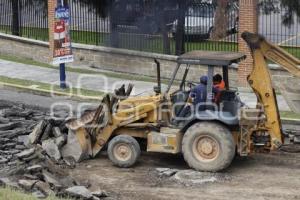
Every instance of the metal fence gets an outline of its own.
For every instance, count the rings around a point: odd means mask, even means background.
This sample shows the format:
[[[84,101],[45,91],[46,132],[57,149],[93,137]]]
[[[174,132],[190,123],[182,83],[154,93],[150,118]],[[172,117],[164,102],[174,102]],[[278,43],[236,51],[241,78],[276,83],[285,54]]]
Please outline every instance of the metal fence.
[[[93,4],[80,3],[80,0],[71,0],[70,5],[72,16],[72,36],[74,42],[106,46],[113,46],[121,48],[132,49],[142,51],[161,53],[174,54],[176,44],[175,35],[177,26],[178,16],[180,12],[177,4],[165,5],[163,10],[159,5],[155,5],[150,1],[132,0],[130,5],[120,2],[112,6],[114,11],[109,16],[102,18]],[[184,28],[184,46],[186,51],[195,50],[204,50],[237,51],[237,39],[238,9],[231,7],[228,17],[228,36],[218,41],[210,40],[210,35],[213,29],[214,23],[214,18],[216,10],[214,6],[207,4],[199,3],[199,1],[194,1],[186,10]],[[116,37],[112,38],[113,33]]]
[[[279,45],[286,50],[300,59],[300,19],[297,15],[293,15],[293,19],[289,25],[284,25],[283,20],[287,13],[291,12],[286,8],[281,7],[281,5],[274,0],[272,8],[268,7],[260,7],[259,28],[259,33],[265,36],[267,39],[275,44]],[[300,13],[300,8],[298,8],[298,13]]]
[[[32,38],[34,39],[48,41],[48,29],[47,6],[47,0],[37,0],[39,1],[31,0],[0,0],[0,31],[9,34],[18,35],[24,37]]]
[[[99,10],[97,6],[97,0],[92,1],[76,0],[69,0],[69,4],[71,12],[71,33],[73,42],[96,45],[107,46],[150,52],[160,53],[175,54],[176,41],[174,36],[176,32],[179,10],[176,4],[160,6],[154,3],[164,1],[138,0],[130,0],[130,4],[126,1],[117,1],[109,15],[105,16]],[[214,23],[214,17],[216,10],[213,6],[206,4],[198,3],[201,1],[195,0],[186,10],[184,28],[184,47],[186,51],[195,50],[208,50],[237,51],[237,37],[236,30],[238,10],[234,9],[230,10],[228,17],[228,36],[217,41],[209,39]],[[48,35],[47,0],[0,0],[0,32],[47,41]]]

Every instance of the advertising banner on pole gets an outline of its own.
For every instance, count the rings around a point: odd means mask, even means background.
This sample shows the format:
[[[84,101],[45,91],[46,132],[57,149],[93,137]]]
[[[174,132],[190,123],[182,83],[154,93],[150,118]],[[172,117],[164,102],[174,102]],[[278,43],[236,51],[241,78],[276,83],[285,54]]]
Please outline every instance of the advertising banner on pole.
[[[70,11],[68,6],[59,5],[55,10],[54,29],[54,39],[53,64],[57,64],[73,62],[74,61],[74,57],[72,53],[71,39],[70,36]]]

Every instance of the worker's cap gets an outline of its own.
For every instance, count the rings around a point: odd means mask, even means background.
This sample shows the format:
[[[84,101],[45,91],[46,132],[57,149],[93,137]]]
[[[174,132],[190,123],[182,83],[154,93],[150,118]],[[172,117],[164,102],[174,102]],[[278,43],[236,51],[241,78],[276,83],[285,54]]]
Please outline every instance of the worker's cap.
[[[201,76],[200,79],[200,83],[205,84],[207,84],[208,78],[207,76]]]

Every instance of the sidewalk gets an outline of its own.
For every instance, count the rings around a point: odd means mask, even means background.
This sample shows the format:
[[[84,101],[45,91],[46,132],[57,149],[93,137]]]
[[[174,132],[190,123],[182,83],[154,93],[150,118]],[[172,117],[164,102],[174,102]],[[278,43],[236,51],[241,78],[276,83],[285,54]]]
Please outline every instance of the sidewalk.
[[[112,92],[123,84],[133,83],[135,85],[134,89],[133,94],[139,94],[145,91],[153,91],[153,87],[156,83],[142,82],[143,81],[126,80],[104,76],[99,74],[92,75],[90,74],[85,74],[70,72],[66,72],[67,79],[67,83],[70,87],[87,89],[92,90],[106,92]],[[59,85],[59,70],[29,65],[3,60],[0,59],[0,76],[5,76],[7,77],[35,81],[55,85]]]
[[[72,87],[104,92],[112,92],[123,84],[134,83],[134,89],[132,95],[149,94],[153,92],[153,87],[157,84],[155,83],[132,80],[110,77],[99,74],[93,74],[95,75],[79,73],[71,72],[66,72],[67,78],[67,84]],[[59,85],[59,70],[29,65],[3,60],[0,59],[0,76],[39,82],[48,84]],[[252,93],[247,93],[243,92],[239,94],[243,102],[250,107],[255,107],[256,103],[256,96]],[[278,94],[278,99],[279,109],[282,111],[290,111],[289,107],[282,96]]]

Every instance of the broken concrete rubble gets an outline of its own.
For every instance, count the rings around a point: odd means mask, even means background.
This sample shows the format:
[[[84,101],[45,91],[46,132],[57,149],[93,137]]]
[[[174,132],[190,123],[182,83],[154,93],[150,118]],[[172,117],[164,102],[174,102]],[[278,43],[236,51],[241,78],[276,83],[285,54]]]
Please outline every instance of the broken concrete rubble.
[[[43,171],[42,175],[43,175],[45,181],[49,184],[55,187],[56,188],[61,188],[64,186],[60,183],[59,178],[52,174],[44,170]]]
[[[177,173],[178,171],[177,169],[165,168],[156,168],[156,171],[160,174],[158,175],[163,176],[170,177]]]
[[[30,142],[29,140],[29,136],[27,135],[21,135],[23,136],[18,136],[18,140],[17,138],[18,143],[23,144],[26,146],[29,146]]]
[[[76,160],[72,157],[64,157],[63,159],[66,165],[67,165],[72,169],[76,167]]]
[[[61,152],[64,147],[68,146],[67,141],[67,134],[66,127],[64,123],[65,119],[48,119],[44,112],[37,110],[29,110],[24,106],[20,105],[7,107],[3,106],[0,99],[0,186],[7,186],[16,189],[21,189],[31,193],[38,198],[44,198],[50,195],[55,195],[66,192],[65,189],[74,187],[79,185],[86,188],[84,194],[92,193],[87,189],[90,184],[89,182],[84,183],[80,183],[69,176],[69,174],[63,169],[68,168],[74,168],[76,165],[76,160],[71,156],[61,157]],[[96,195],[89,195],[92,199],[98,199]],[[72,145],[74,143],[68,143]]]
[[[41,140],[42,141],[47,140],[50,136],[50,135],[52,128],[52,124],[50,123],[48,123],[43,133],[42,134],[40,141]]]
[[[48,195],[54,195],[53,189],[52,191],[51,188],[49,184],[45,182],[41,181],[39,181],[35,183],[34,187],[43,193],[43,194]]]
[[[29,137],[31,144],[36,144],[39,140],[47,124],[45,120],[43,120],[39,122],[37,126],[36,126],[32,132],[33,133],[30,133]]]
[[[17,181],[19,182],[18,183],[20,186],[21,187],[26,190],[31,190],[36,182],[38,181],[34,180],[27,180],[21,179]]]
[[[32,155],[34,154],[35,150],[35,148],[29,148],[31,149],[27,149],[15,155],[17,156],[17,157],[22,159],[23,158],[27,158]]]
[[[57,161],[61,158],[61,154],[59,148],[54,139],[49,139],[42,142],[42,147],[46,152],[49,156]]]
[[[0,124],[5,124],[9,123],[10,120],[8,118],[0,117]]]
[[[77,147],[80,146],[79,141],[78,141],[75,134],[72,130],[69,130],[68,134],[67,143],[62,149],[62,156],[65,157],[72,157],[77,161],[75,162],[79,162],[85,159],[89,158],[89,155],[80,148]]]
[[[20,127],[22,124],[19,122],[9,122],[11,123],[4,124],[0,124],[0,131],[5,131]]]
[[[59,127],[54,127],[53,130],[53,135],[56,137],[60,137],[62,135],[61,131]]]
[[[27,171],[29,172],[33,172],[33,173],[37,172],[41,172],[43,168],[41,165],[33,165],[31,166],[26,168]]]
[[[92,195],[94,195],[96,197],[100,198],[104,197],[108,197],[108,195],[106,191],[102,190],[98,190],[93,192],[92,191]]]
[[[39,178],[39,177],[34,175],[28,174],[24,174],[24,176],[23,174],[24,178],[31,180],[38,180]]]
[[[37,198],[42,199],[47,197],[45,194],[38,190],[37,190],[33,192],[32,195]]]
[[[66,139],[65,135],[62,135],[60,136],[56,138],[55,137],[55,142],[58,147],[60,148],[65,144],[66,140]]]
[[[8,162],[8,159],[1,157],[0,158],[0,164],[3,164]]]
[[[67,189],[66,188],[66,193],[72,197],[84,199],[88,200],[93,198],[93,195],[92,194],[86,187],[82,186],[73,186],[75,187],[71,187]]]
[[[0,186],[11,187],[9,188],[15,189],[19,189],[19,186],[17,182],[13,181],[9,178],[0,178]]]

